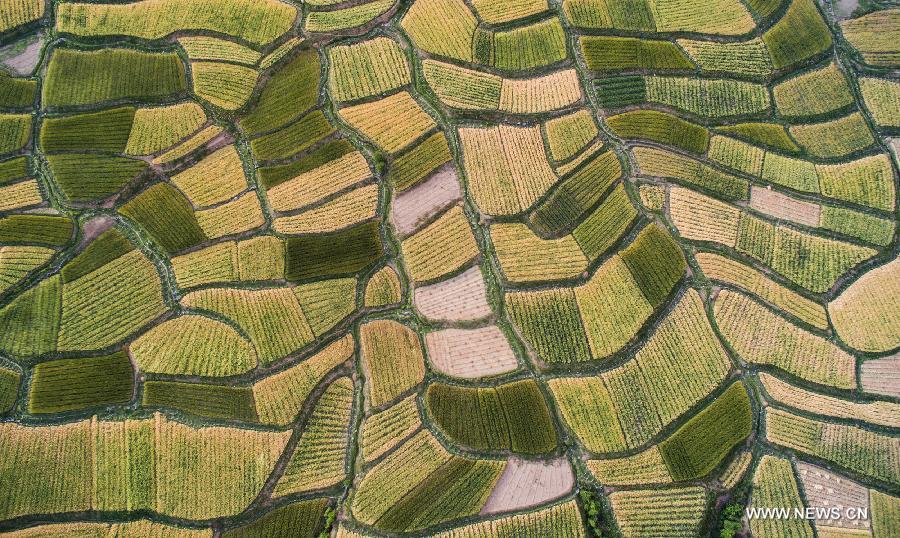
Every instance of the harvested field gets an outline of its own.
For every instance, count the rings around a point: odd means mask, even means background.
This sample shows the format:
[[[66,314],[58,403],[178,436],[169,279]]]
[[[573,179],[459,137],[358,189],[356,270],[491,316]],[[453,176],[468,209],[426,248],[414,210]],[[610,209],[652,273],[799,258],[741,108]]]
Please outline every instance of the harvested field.
[[[751,186],[750,207],[773,218],[789,221],[816,228],[820,223],[821,206],[816,204],[795,199],[779,192],[753,185]]]
[[[392,204],[391,219],[398,233],[402,237],[408,236],[415,232],[423,223],[428,221],[460,200],[462,194],[455,167],[451,166],[440,171],[427,180],[397,195]]]
[[[12,56],[6,58],[1,62],[20,76],[26,76],[32,74],[40,59],[40,54],[44,44],[44,38],[43,34],[39,33],[33,37],[23,49]],[[5,56],[7,46],[0,50],[0,56]],[[15,44],[9,47],[15,46]]]
[[[515,457],[511,457],[487,501],[480,512],[481,515],[521,510],[549,502],[568,493],[574,486],[575,478],[567,458],[556,459],[550,462],[523,460]]]
[[[896,354],[888,357],[863,361],[860,370],[860,385],[863,391],[890,396],[900,397],[900,354]]]
[[[478,265],[473,267],[454,277],[432,285],[415,288],[413,303],[420,314],[433,321],[472,321],[484,318],[492,314],[492,310],[487,301],[486,288],[483,275]]]
[[[797,475],[803,486],[808,506],[826,508],[838,507],[844,514],[844,510],[851,507],[856,509],[869,507],[869,489],[847,478],[824,469],[804,462],[797,462]],[[820,534],[825,531],[823,527],[861,530],[870,528],[870,519],[827,519],[817,518],[814,523]]]
[[[518,362],[505,336],[497,326],[491,325],[477,329],[445,329],[425,334],[425,342],[431,364],[439,371],[449,376],[471,379],[496,375],[518,369]]]

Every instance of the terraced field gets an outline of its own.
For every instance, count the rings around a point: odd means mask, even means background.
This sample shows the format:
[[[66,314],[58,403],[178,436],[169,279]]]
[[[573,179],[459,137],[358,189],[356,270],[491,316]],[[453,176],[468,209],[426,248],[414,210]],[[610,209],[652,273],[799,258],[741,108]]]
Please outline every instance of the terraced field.
[[[659,537],[900,536],[900,155],[900,8],[889,0],[865,0],[850,15],[837,0],[0,0],[0,536],[315,537]],[[744,509],[836,509],[812,518],[766,518]]]

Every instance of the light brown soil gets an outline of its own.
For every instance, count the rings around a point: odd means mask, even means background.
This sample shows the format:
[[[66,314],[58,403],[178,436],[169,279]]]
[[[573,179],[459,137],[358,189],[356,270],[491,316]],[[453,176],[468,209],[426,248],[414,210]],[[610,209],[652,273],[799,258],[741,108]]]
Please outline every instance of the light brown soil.
[[[818,227],[820,220],[821,207],[815,204],[794,199],[789,196],[776,191],[756,186],[751,187],[750,207],[775,218],[789,221],[813,227]]]
[[[474,266],[461,274],[439,283],[418,288],[414,291],[414,306],[422,315],[431,320],[456,322],[482,319],[491,315],[492,311],[487,301],[485,283],[479,267]]]
[[[842,476],[830,472],[822,468],[801,462],[797,464],[798,476],[803,484],[809,508],[825,508],[840,507],[842,514],[846,508],[862,509],[869,509],[869,496],[867,488]],[[820,530],[824,527],[835,527],[851,529],[868,529],[870,525],[869,519],[852,519],[844,517],[836,520],[816,520],[815,524]]]
[[[455,168],[450,166],[443,169],[424,182],[397,196],[393,201],[391,219],[401,238],[410,235],[433,217],[454,204],[461,199],[461,191]]]
[[[470,379],[495,375],[515,370],[519,364],[506,338],[497,326],[491,325],[486,327],[475,329],[445,329],[426,334],[425,339],[429,357],[433,366],[439,371],[450,376]]]
[[[84,235],[81,244],[85,245],[91,242],[98,236],[112,227],[116,223],[114,218],[107,216],[98,216],[89,220],[84,224],[83,229]]]
[[[892,356],[867,361],[863,362],[861,367],[860,382],[862,390],[871,393],[891,396],[900,397],[900,353]]]
[[[564,457],[550,462],[522,460],[512,456],[481,512],[481,515],[518,510],[542,504],[567,494],[574,487],[574,475],[568,461]]]
[[[40,59],[40,55],[43,45],[43,35],[39,35],[20,52],[3,60],[3,64],[20,76],[27,76],[32,74]],[[0,48],[0,56],[4,56],[4,50]],[[3,48],[8,50],[8,47]]]

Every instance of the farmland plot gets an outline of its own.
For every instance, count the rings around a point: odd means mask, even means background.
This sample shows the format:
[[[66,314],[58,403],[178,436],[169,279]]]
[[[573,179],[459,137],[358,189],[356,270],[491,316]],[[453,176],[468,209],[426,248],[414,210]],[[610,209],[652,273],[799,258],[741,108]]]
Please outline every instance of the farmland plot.
[[[761,460],[753,476],[752,507],[761,508],[783,507],[791,510],[805,508],[804,502],[800,495],[798,484],[790,461],[770,455],[764,455]],[[814,534],[811,524],[806,520],[794,518],[786,519],[775,519],[755,518],[749,522],[755,536],[782,536],[786,535],[811,538]]]
[[[610,503],[619,528],[625,537],[635,537],[655,535],[673,537],[689,537],[697,535],[706,510],[706,492],[702,487],[691,486],[679,488],[619,491],[610,495]]]
[[[298,445],[291,457],[283,475],[275,487],[274,495],[279,496],[328,487],[337,484],[346,475],[345,464],[353,400],[353,383],[349,378],[343,377],[332,383],[320,398],[306,424]]]
[[[473,378],[486,377],[512,371],[518,368],[518,362],[504,334],[495,326],[488,326],[478,329],[445,329],[425,334],[425,342],[431,364],[438,371],[449,376],[463,378]]]
[[[57,12],[57,23],[59,31],[83,36],[126,35],[147,39],[159,39],[177,31],[194,30],[207,30],[240,38],[258,45],[269,43],[289,29],[297,14],[295,9],[288,4],[272,0],[257,2],[241,0],[142,0],[131,5],[64,2],[60,5]]]
[[[454,277],[428,286],[420,286],[415,289],[413,303],[418,312],[427,318],[434,320],[451,321],[470,321],[488,317],[492,312],[491,308],[487,301],[485,282],[481,270],[475,266]]]
[[[415,234],[402,241],[401,248],[406,259],[406,265],[411,277],[418,282],[435,281],[452,273],[471,262],[478,254],[478,249],[468,221],[461,207],[454,206],[439,217],[435,221],[421,229]]]
[[[489,514],[519,510],[542,504],[567,494],[574,487],[574,475],[568,461],[563,458],[547,462],[533,462],[511,457],[495,487],[482,510],[482,514]]]
[[[196,428],[168,420],[158,414],[148,420],[102,421],[95,418],[58,426],[41,426],[33,427],[5,424],[0,452],[5,453],[3,474],[23,495],[5,499],[0,508],[3,519],[27,513],[47,513],[89,509],[108,510],[149,509],[176,517],[191,519],[206,519],[223,513],[236,514],[246,507],[258,492],[288,439],[288,432],[254,432],[227,427]],[[219,467],[222,460],[231,462],[226,473]],[[35,474],[46,479],[35,483]],[[21,465],[25,460],[30,462],[27,468]]]
[[[725,376],[730,367],[725,353],[704,316],[699,296],[693,292],[685,296],[633,360],[618,368],[606,372],[596,377],[574,378],[566,377],[550,380],[550,385],[565,420],[588,450],[595,453],[616,452],[641,445],[715,389]],[[686,349],[680,339],[682,334],[690,334],[697,351]]]
[[[473,199],[483,213],[491,215],[504,215],[517,213],[531,206],[558,180],[548,162],[539,128],[499,125],[491,128],[460,128],[459,132],[466,171]]]
[[[776,366],[794,375],[816,383],[842,388],[850,388],[855,384],[854,379],[855,360],[852,356],[824,338],[806,331],[784,319],[744,294],[723,290],[717,297],[714,306],[716,320],[725,338],[740,356],[749,362]],[[759,346],[759,342],[771,342],[772,345]]]
[[[351,505],[354,516],[359,520],[387,531],[425,528],[445,521],[476,514],[481,510],[506,463],[490,460],[474,460],[449,454],[428,431],[422,431],[371,468],[357,486]]]
[[[485,450],[508,450],[518,453],[535,455],[553,451],[557,445],[554,426],[544,397],[535,381],[526,379],[488,388],[474,388],[436,383],[430,384],[425,394],[425,405],[437,427],[452,440],[464,446]]]
[[[0,0],[0,64],[25,76],[0,73],[0,483],[0,532],[14,535],[289,536],[587,536],[595,533],[671,537],[728,534],[718,496],[760,507],[797,507],[848,497],[871,510],[861,532],[824,521],[750,520],[754,536],[898,535],[897,370],[893,296],[896,169],[886,136],[894,133],[895,8],[847,20],[814,0],[507,0],[261,0],[143,0],[119,2]],[[15,71],[19,55],[39,66]]]
[[[895,8],[875,12],[853,19],[842,21],[841,26],[843,35],[860,54],[866,63],[879,67],[896,67],[900,61],[900,51],[892,38],[893,34],[900,24],[900,11]]]
[[[896,300],[897,294],[892,292],[898,285],[898,269],[900,261],[896,259],[867,273],[861,277],[827,306],[835,328],[842,340],[855,348],[865,351],[888,351],[900,345],[898,339],[897,312],[900,307]]]
[[[900,448],[893,437],[854,426],[814,420],[771,408],[766,413],[766,434],[768,439],[776,444],[824,459],[868,477],[882,480],[896,485],[900,480],[897,469],[897,462],[900,457]]]
[[[887,402],[854,402],[844,399],[819,394],[797,387],[768,374],[760,373],[759,378],[767,393],[778,403],[815,414],[847,419],[852,419],[895,428],[900,424],[900,405]]]
[[[372,407],[378,407],[390,402],[423,380],[425,372],[424,357],[418,335],[412,330],[394,321],[378,320],[361,325],[360,332],[363,365],[367,372],[369,403]]]
[[[411,395],[386,409],[375,413],[366,418],[362,426],[361,443],[361,450],[366,463],[370,463],[390,450],[406,437],[416,431],[421,425],[415,395]]]

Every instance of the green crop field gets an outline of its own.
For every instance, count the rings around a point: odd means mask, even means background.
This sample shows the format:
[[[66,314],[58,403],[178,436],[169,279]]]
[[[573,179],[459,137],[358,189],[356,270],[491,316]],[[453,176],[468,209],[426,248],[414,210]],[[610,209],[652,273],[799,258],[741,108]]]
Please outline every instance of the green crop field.
[[[0,0],[0,536],[402,538],[696,538],[895,536],[900,532],[900,212],[900,7],[888,0]],[[755,517],[746,508],[818,509],[823,505],[868,510],[868,520]]]

